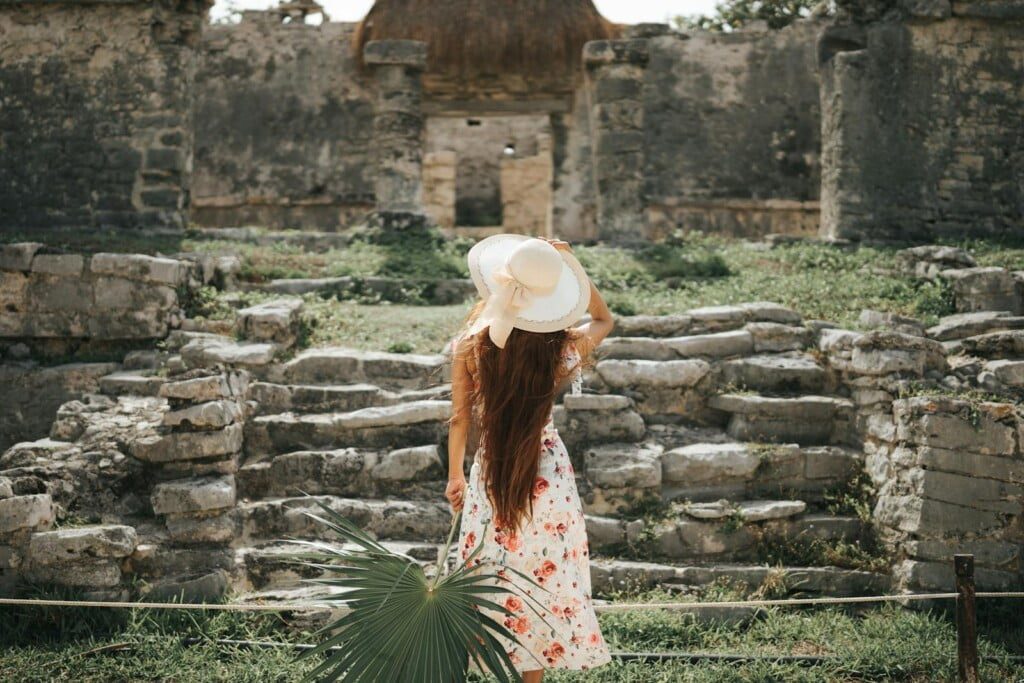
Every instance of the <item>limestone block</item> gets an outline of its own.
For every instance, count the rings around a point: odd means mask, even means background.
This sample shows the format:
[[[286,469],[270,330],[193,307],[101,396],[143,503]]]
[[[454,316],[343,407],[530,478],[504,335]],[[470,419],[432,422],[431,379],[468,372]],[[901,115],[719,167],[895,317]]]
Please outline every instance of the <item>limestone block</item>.
[[[656,488],[661,485],[662,475],[660,459],[663,449],[656,445],[609,444],[591,448],[586,451],[584,458],[587,476],[591,483],[596,486],[612,488]]]
[[[946,472],[916,468],[901,474],[901,478],[910,485],[916,494],[926,498],[950,503],[980,510],[988,510],[1010,514],[1019,514],[1021,510],[1020,500],[1024,500],[1024,487],[1019,485],[997,480],[967,476]]]
[[[131,452],[134,457],[148,462],[159,463],[226,456],[240,451],[243,443],[243,426],[237,423],[217,431],[175,433],[138,439],[131,444]]]
[[[27,242],[0,245],[0,270],[9,271],[19,271],[26,272],[31,270],[33,258],[38,251],[45,246],[41,243]]]
[[[36,254],[32,262],[32,272],[72,278],[78,278],[82,275],[84,264],[84,259],[81,255],[73,254]]]
[[[754,352],[755,347],[753,336],[749,330],[733,330],[725,332],[664,339],[663,344],[680,357],[688,357],[703,356],[715,358],[720,358],[743,355]]]
[[[735,511],[735,507],[727,500],[722,499],[717,501],[701,503],[692,503],[685,505],[683,509],[686,514],[697,519],[706,520],[719,520],[724,519],[732,515]]]
[[[756,353],[789,351],[803,349],[810,341],[811,333],[807,328],[797,327],[771,322],[752,322],[745,325],[745,330],[752,335],[754,349]]]
[[[1017,444],[1016,425],[1013,405],[989,403],[973,404],[967,401],[936,397],[919,397],[895,401],[893,405],[897,424],[897,435],[900,440],[934,447],[992,455],[1010,455],[1016,452]]]
[[[94,288],[96,308],[103,310],[118,310],[122,309],[141,310],[170,310],[178,304],[177,290],[165,285],[142,284],[125,278],[100,277],[95,280]]]
[[[742,326],[747,320],[747,311],[741,306],[725,305],[721,306],[710,306],[690,310],[685,313],[691,317],[694,324],[709,330],[733,329]]]
[[[222,364],[247,368],[256,368],[266,366],[272,362],[277,352],[277,346],[273,344],[261,343],[239,343],[217,339],[195,339],[184,346],[181,350],[181,356],[186,365],[191,368],[199,368]]]
[[[927,591],[946,592],[955,590],[956,580],[953,563],[927,562],[905,560],[892,567],[893,582],[905,588]],[[1002,591],[1013,590],[1019,586],[1019,574],[980,567],[975,567],[976,588],[983,591]]]
[[[22,530],[42,530],[49,529],[54,523],[56,516],[56,509],[50,495],[46,494],[34,494],[0,499],[0,535]]]
[[[678,355],[661,339],[642,337],[615,337],[605,339],[598,348],[598,355],[603,359],[631,359],[655,361],[666,361],[676,359]]]
[[[749,479],[757,469],[761,461],[758,455],[750,451],[746,444],[736,443],[713,444],[709,443],[701,443],[665,451],[661,457],[663,481],[682,484],[691,484],[720,481],[730,479]]]
[[[659,316],[637,315],[616,317],[615,321],[614,334],[620,337],[671,337],[684,334],[689,331],[692,320],[689,315],[671,315]]]
[[[1024,386],[1024,360],[996,360],[987,362],[984,367],[986,371],[991,372],[999,382],[1007,386],[1020,388]]]
[[[93,255],[89,267],[94,274],[107,275],[176,287],[186,282],[189,270],[189,263],[179,260],[135,254],[101,253]]]
[[[1004,515],[990,510],[982,510],[925,498],[915,495],[885,495],[883,487],[883,492],[879,497],[872,515],[876,523],[909,533],[931,537],[953,537],[965,534],[981,534],[1001,529],[1004,525]]]
[[[977,312],[963,313],[946,316],[940,319],[939,323],[927,330],[928,336],[939,341],[957,340],[993,332],[1020,329],[1024,329],[1024,316],[1012,316],[1009,311],[979,311]]]
[[[119,562],[112,560],[101,560],[65,565],[54,565],[32,566],[29,575],[35,581],[67,586],[85,588],[106,588],[120,585],[122,574]]]
[[[687,388],[696,385],[710,370],[709,364],[701,360],[655,361],[633,360],[608,360],[597,363],[597,374],[612,388],[635,388],[642,386],[661,388]]]
[[[961,341],[961,347],[964,353],[990,359],[1016,358],[1024,356],[1024,329],[1016,330],[993,332],[966,338]]]
[[[240,532],[238,519],[233,509],[215,516],[169,515],[166,520],[167,529],[171,540],[177,543],[227,543],[237,538]]]
[[[859,324],[866,329],[886,329],[913,336],[924,336],[925,330],[923,323],[916,319],[889,312],[885,312],[868,309],[863,309],[859,317]]]
[[[215,510],[234,506],[236,499],[235,480],[233,476],[199,478],[180,480],[154,485],[151,501],[154,513],[160,515],[177,514]]]
[[[793,500],[765,500],[761,501],[748,501],[740,502],[736,507],[738,515],[745,522],[757,522],[792,517],[803,513],[807,507],[806,502]]]
[[[299,321],[304,302],[298,298],[283,298],[265,302],[238,311],[236,319],[237,330],[244,338],[260,342],[273,342],[289,348],[295,343],[299,330]]]
[[[653,587],[661,583],[670,581],[676,577],[677,571],[674,567],[652,563],[621,560],[595,560],[590,566],[593,591],[597,594],[606,593],[613,591],[634,590],[638,587]]]
[[[160,581],[151,585],[149,589],[145,594],[147,600],[159,602],[167,601],[196,604],[219,602],[227,592],[230,584],[227,572],[222,569],[217,569],[197,577],[191,572],[184,577]]]
[[[836,354],[851,353],[855,343],[861,339],[864,335],[854,331],[835,328],[823,329],[820,334],[818,347],[821,352],[830,355]]]
[[[952,282],[958,312],[985,311],[1009,311],[1016,315],[1023,312],[1021,300],[1016,290],[1016,284],[1010,272],[998,267],[975,267],[977,268],[956,269],[942,271],[941,275]]]
[[[139,542],[134,528],[122,525],[104,525],[91,527],[63,529],[32,534],[29,547],[29,555],[33,565],[56,565],[79,562],[99,558],[122,558],[131,555]]]
[[[861,459],[858,454],[843,448],[831,446],[813,447],[803,449],[805,466],[804,477],[810,480],[830,479],[835,480],[845,480],[855,475],[861,465]]]
[[[177,428],[181,427],[199,430],[214,429],[219,429],[240,421],[243,416],[243,409],[237,400],[217,400],[190,406],[179,410],[164,413],[163,423],[166,427]]]
[[[797,312],[774,302],[750,302],[739,305],[747,314],[747,319],[753,322],[770,322],[788,325],[800,325],[803,317]]]
[[[826,380],[825,370],[810,358],[769,355],[743,358],[727,361],[723,366],[723,379],[726,384],[758,391],[794,393],[803,393],[820,391],[824,388]]]
[[[592,547],[598,549],[605,547],[618,545],[626,542],[626,530],[624,521],[616,518],[591,515],[586,515],[585,520],[587,533],[589,542]]]
[[[1010,571],[1021,568],[1021,558],[1024,548],[1021,544],[992,539],[977,539],[973,540],[963,539],[944,540],[932,539],[920,539],[903,542],[902,546],[911,557],[923,560],[947,563],[952,567],[953,555],[961,553],[973,554],[978,565],[1004,569]]]
[[[52,312],[63,315],[73,312],[88,313],[93,311],[94,306],[92,285],[89,281],[76,277],[65,277],[48,274],[32,273],[28,284],[27,295],[31,309],[35,311]]]
[[[0,271],[0,309],[7,311],[22,311],[27,310],[29,303],[27,295],[29,279],[25,273]]]
[[[566,394],[563,399],[563,404],[567,410],[576,411],[588,411],[613,412],[631,409],[635,403],[627,396],[608,394]]]
[[[5,477],[0,477],[0,499],[3,499],[13,497],[14,493],[13,492],[12,483],[10,479]]]
[[[442,474],[441,459],[438,447],[434,445],[396,450],[384,455],[379,463],[372,469],[371,476],[375,479],[385,481],[412,481],[441,478]]]
[[[235,373],[225,373],[185,380],[167,382],[160,387],[159,394],[163,398],[183,400],[197,403],[232,397],[244,397],[248,388],[249,376],[244,371]]]
[[[984,455],[957,450],[921,446],[909,448],[897,448],[890,457],[893,463],[905,468],[923,467],[925,469],[1014,483],[1024,482],[1024,459],[994,455]]]

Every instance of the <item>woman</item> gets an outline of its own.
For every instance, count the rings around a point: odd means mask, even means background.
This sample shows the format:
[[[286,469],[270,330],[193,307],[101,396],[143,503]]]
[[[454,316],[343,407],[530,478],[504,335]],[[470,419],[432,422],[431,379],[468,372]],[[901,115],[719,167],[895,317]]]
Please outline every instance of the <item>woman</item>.
[[[578,392],[582,362],[613,329],[611,313],[565,242],[499,234],[476,244],[469,254],[470,271],[483,299],[462,336],[455,343],[452,374],[453,410],[449,436],[449,483],[445,494],[455,511],[464,510],[459,544],[464,559],[482,544],[479,560],[493,564],[534,600],[509,596],[504,605],[517,616],[504,618],[505,625],[517,635],[520,645],[507,643],[509,656],[526,683],[540,683],[546,668],[586,670],[610,661],[591,602],[588,545],[583,514],[568,453],[552,423],[551,412],[556,391],[570,378]],[[468,435],[474,420],[482,435],[467,483],[462,466]],[[588,309],[591,322],[573,328]],[[519,574],[533,578],[537,586],[529,585]]]

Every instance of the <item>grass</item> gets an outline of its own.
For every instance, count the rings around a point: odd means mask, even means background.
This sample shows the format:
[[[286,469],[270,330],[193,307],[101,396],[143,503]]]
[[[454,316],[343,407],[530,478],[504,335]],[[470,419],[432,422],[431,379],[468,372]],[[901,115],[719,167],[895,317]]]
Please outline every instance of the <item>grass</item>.
[[[837,657],[835,661],[813,667],[758,661],[741,665],[710,662],[615,663],[585,674],[553,671],[545,681],[603,683],[667,681],[717,682],[820,681],[955,681],[956,630],[949,614],[908,611],[885,605],[859,614],[831,609],[803,610],[773,608],[744,625],[697,621],[689,614],[657,611],[605,614],[600,619],[605,637],[614,651],[710,653],[773,656],[798,654]],[[311,634],[286,629],[276,615],[243,615],[230,613],[26,608],[6,608],[0,624],[0,680],[41,681],[298,681],[316,662],[295,662],[295,652],[287,648],[255,649],[216,644],[215,639],[313,643]],[[995,609],[982,601],[979,616],[979,647],[984,658],[983,680],[1015,680],[1024,674],[1024,667],[1014,665],[1005,657],[1024,653],[1024,633],[1015,627],[1013,605]],[[680,599],[660,590],[621,598],[632,601],[661,602]],[[186,647],[182,640],[199,637],[201,644]]]

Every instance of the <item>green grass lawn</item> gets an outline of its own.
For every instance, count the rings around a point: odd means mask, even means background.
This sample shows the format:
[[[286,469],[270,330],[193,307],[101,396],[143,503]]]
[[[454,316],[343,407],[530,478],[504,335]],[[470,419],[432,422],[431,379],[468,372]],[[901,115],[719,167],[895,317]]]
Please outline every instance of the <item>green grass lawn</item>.
[[[808,655],[835,657],[827,663],[812,667],[789,663],[759,662],[736,664],[708,662],[615,663],[586,674],[558,672],[545,679],[554,682],[645,682],[692,681],[706,683],[725,681],[955,681],[956,630],[947,615],[880,607],[857,615],[832,609],[802,610],[774,608],[746,625],[702,624],[685,614],[653,611],[601,615],[602,629],[614,651],[736,654],[769,656]],[[298,681],[313,663],[297,662],[291,648],[256,649],[216,644],[216,638],[284,642],[312,642],[312,635],[284,628],[278,616],[201,612],[139,612],[123,610],[67,610],[5,607],[0,624],[0,680],[37,681]],[[1006,658],[1024,653],[1024,633],[1012,627],[1015,614],[1009,606],[999,611],[980,601],[980,648],[984,658],[983,681],[1020,680],[1024,667]],[[658,592],[639,598],[658,602],[671,598]],[[203,644],[183,645],[184,638],[199,638]]]

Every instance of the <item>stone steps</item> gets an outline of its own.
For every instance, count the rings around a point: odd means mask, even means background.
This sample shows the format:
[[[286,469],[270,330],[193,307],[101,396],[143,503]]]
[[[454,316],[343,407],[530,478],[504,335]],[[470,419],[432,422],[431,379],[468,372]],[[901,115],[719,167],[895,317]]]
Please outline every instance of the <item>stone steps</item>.
[[[316,501],[322,502],[380,540],[409,541],[420,543],[439,543],[446,540],[451,524],[451,517],[447,503],[440,499],[435,502],[386,499],[346,498],[327,495],[279,498],[240,503],[236,509],[241,532],[238,540],[245,545],[257,540],[304,539],[330,540],[336,538],[335,534],[324,525],[308,517],[306,513],[321,515],[322,511]]]
[[[794,442],[804,445],[818,445],[844,441],[842,426],[847,423],[853,411],[853,403],[846,399],[828,396],[772,397],[754,394],[729,393],[712,397],[708,402],[708,407],[729,414],[727,431],[733,438],[742,441],[781,443]]]
[[[388,406],[382,406],[341,413],[305,414],[285,413],[255,417],[245,424],[245,453],[251,458],[294,451],[344,447],[375,448],[397,448],[411,444],[444,443],[451,402],[438,400],[420,400]]]
[[[807,503],[797,500],[745,500],[732,502],[724,501],[688,505],[672,516],[656,521],[587,515],[586,520],[591,546],[595,552],[636,553],[678,561],[700,562],[749,560],[756,559],[759,545],[768,542],[854,541],[862,537],[865,528],[859,518],[806,511]]]
[[[321,568],[304,566],[296,561],[301,554],[315,551],[300,544],[292,543],[275,543],[237,549],[235,554],[237,571],[240,575],[236,581],[236,586],[247,586],[246,590],[279,590],[299,587],[305,581],[322,577],[326,572]],[[381,544],[392,551],[409,556],[423,564],[436,563],[443,546],[439,544],[407,542],[385,542]],[[331,542],[333,546],[338,547],[337,543]],[[346,544],[342,548],[351,547]]]
[[[769,394],[815,394],[826,390],[828,383],[828,373],[810,355],[761,355],[727,361],[722,365],[722,382],[740,389]]]
[[[366,408],[391,405],[419,400],[446,400],[450,398],[450,385],[446,384],[420,390],[391,391],[366,383],[332,385],[282,384],[267,382],[254,382],[250,387],[249,398],[258,403],[257,415],[267,415],[287,412],[314,413],[348,412]]]
[[[814,596],[840,597],[885,594],[890,586],[889,576],[883,574],[829,566],[819,567],[802,567],[794,566],[772,567],[762,564],[732,564],[680,565],[594,558],[591,564],[592,587],[595,594],[605,594],[616,591],[663,587],[674,589],[685,587],[700,587],[722,582],[754,592],[761,588],[772,588],[772,595],[784,594],[791,597]]]
[[[115,372],[104,376],[99,379],[99,388],[102,393],[111,396],[127,396],[132,395],[150,397],[156,397],[161,386],[167,382],[166,378],[149,369],[127,370]]]
[[[446,358],[441,355],[420,355],[362,351],[336,347],[324,347],[303,351],[290,361],[268,368],[262,380],[284,384],[313,385],[342,385],[356,383],[366,383],[389,389],[422,389],[449,382]]]
[[[367,497],[399,495],[411,499],[441,500],[446,482],[446,474],[439,446],[431,444],[390,451],[352,448],[298,451],[245,463],[236,475],[239,497],[254,500],[271,496],[291,496],[304,494]]]

